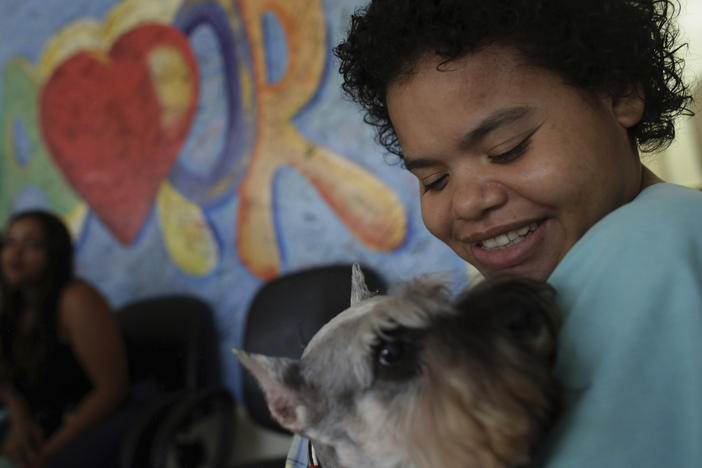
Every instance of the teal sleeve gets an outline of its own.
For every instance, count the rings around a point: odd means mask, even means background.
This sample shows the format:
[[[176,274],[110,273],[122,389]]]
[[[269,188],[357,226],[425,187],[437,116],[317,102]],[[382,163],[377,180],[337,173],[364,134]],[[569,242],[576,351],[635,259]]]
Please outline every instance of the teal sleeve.
[[[565,318],[559,339],[557,374],[565,386],[565,407],[562,417],[548,440],[542,465],[551,468],[665,467],[698,468],[702,466],[702,200],[698,194],[667,200],[665,187],[659,187],[656,196],[616,213],[582,239],[558,267],[549,281],[557,288]]]

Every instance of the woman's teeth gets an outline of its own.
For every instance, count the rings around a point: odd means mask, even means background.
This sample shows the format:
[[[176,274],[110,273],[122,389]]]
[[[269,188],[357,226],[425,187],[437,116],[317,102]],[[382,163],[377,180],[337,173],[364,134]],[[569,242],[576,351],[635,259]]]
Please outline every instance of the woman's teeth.
[[[501,234],[495,237],[485,240],[480,243],[480,247],[487,250],[504,248],[513,245],[522,241],[532,232],[538,228],[538,223],[532,222],[527,226]]]

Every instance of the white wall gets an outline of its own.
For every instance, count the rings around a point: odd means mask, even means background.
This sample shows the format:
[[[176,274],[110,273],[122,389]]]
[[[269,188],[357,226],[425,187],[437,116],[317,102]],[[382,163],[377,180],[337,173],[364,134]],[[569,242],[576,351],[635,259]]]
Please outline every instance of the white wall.
[[[677,136],[673,144],[666,150],[657,155],[644,156],[644,161],[660,176],[665,180],[702,189],[702,115],[702,59],[702,0],[680,0],[682,8],[681,14],[678,20],[682,40],[687,41],[689,45],[683,56],[686,60],[685,76],[695,91],[696,103],[694,107],[698,115],[693,118],[681,117],[676,124]]]

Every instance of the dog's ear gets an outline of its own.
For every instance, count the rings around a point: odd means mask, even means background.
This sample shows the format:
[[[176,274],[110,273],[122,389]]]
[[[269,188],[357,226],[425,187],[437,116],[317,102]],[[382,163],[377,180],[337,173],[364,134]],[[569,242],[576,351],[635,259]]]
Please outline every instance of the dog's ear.
[[[498,287],[501,301],[499,316],[503,325],[513,333],[524,336],[539,337],[544,331],[555,336],[560,326],[560,317],[556,308],[555,297],[555,290],[545,283],[520,279],[507,281]]]
[[[560,315],[555,302],[555,290],[545,282],[503,277],[485,281],[472,288],[462,299],[457,302],[457,308],[470,314],[474,317],[489,317],[489,322],[495,324],[498,328],[507,332],[513,337],[533,346],[536,351],[541,347],[548,349],[551,347],[560,327]]]
[[[235,349],[233,351],[239,360],[254,376],[265,393],[268,406],[274,418],[285,428],[296,433],[302,432],[309,424],[309,416],[303,393],[304,382],[300,372],[300,364],[299,360],[284,358],[274,358]]]
[[[350,305],[352,306],[357,303],[372,296],[366,285],[364,276],[362,272],[359,264],[355,263],[352,266],[352,271],[351,292]]]

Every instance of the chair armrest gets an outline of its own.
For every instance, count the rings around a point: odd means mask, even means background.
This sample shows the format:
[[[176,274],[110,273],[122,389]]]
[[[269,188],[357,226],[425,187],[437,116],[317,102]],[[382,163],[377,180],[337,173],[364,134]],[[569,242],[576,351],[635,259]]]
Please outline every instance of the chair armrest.
[[[152,449],[155,431],[169,410],[181,400],[186,392],[175,392],[154,398],[151,402],[146,403],[144,407],[131,425],[123,441],[120,456],[120,468],[150,468],[150,454]]]
[[[152,447],[150,451],[150,467],[172,466],[168,461],[175,457],[178,466],[225,466],[229,459],[235,428],[234,402],[230,392],[224,388],[212,388],[186,391],[180,393],[177,400],[166,411],[155,429]],[[206,465],[201,464],[207,459]]]

